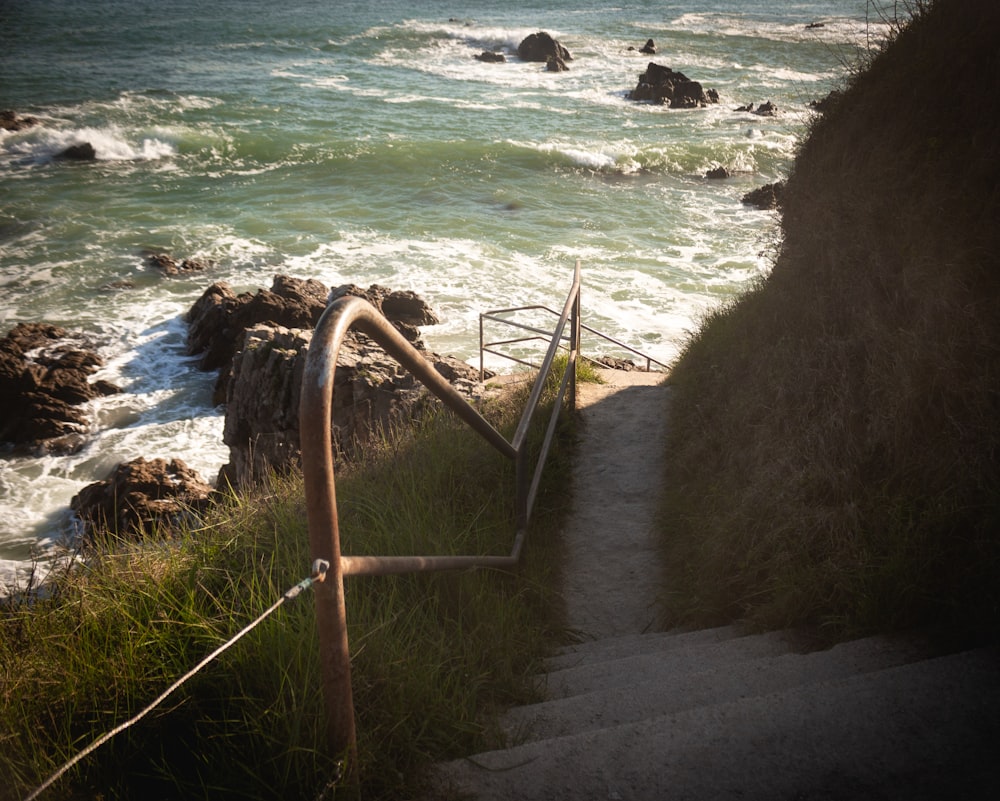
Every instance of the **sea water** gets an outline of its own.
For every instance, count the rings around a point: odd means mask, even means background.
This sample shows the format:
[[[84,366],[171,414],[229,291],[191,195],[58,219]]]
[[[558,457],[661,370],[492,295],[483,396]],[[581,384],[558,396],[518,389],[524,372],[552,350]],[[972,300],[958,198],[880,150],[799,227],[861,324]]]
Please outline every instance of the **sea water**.
[[[269,286],[275,274],[417,291],[443,320],[423,333],[430,348],[478,363],[478,315],[485,310],[531,304],[561,307],[577,259],[582,263],[584,322],[668,364],[703,313],[767,270],[776,217],[740,203],[746,191],[786,177],[815,101],[834,88],[857,53],[883,32],[868,0],[669,0],[665,2],[574,0],[483,2],[307,0],[276,3],[270,0],[17,0],[0,3],[0,106],[41,120],[36,127],[0,135],[0,336],[19,322],[46,321],[66,328],[105,359],[98,376],[122,386],[124,393],[89,403],[90,432],[80,453],[36,458],[0,454],[0,584],[9,584],[74,531],[67,504],[76,492],[131,457],[180,457],[210,481],[229,456],[221,438],[224,411],[210,403],[215,374],[201,373],[186,351],[184,314],[212,281],[227,281],[238,292]],[[720,94],[720,104],[686,111],[635,103],[626,98],[650,60],[682,72]],[[517,43],[540,29],[558,38],[574,56],[566,73],[516,59]],[[146,259],[157,251],[213,263],[205,273],[165,278]],[[85,142],[96,148],[97,161],[78,164],[54,158],[62,149]],[[735,111],[736,107],[768,100],[780,108],[773,118]],[[473,56],[487,50],[506,53],[504,64],[482,63]],[[721,165],[732,177],[709,181],[705,172]],[[658,49],[652,58],[638,51],[650,37]]]

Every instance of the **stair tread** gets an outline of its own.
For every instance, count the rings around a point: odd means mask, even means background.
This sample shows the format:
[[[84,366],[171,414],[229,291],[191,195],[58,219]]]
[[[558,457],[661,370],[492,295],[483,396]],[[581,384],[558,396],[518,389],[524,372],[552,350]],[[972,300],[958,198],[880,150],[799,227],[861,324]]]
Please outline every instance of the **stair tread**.
[[[981,649],[738,700],[689,709],[612,727],[529,743],[503,751],[490,752],[439,766],[441,782],[483,800],[517,798],[524,801],[593,798],[644,799],[838,799],[933,799],[947,797],[970,799],[1000,798],[1000,775],[995,762],[1000,740],[1000,658],[994,649]]]
[[[880,637],[872,637],[839,644],[827,650],[804,653],[788,653],[742,660],[734,664],[709,664],[702,669],[684,673],[675,673],[667,659],[658,669],[650,668],[645,678],[634,678],[632,682],[552,699],[510,710],[502,722],[503,727],[514,740],[547,738],[619,724],[708,704],[736,700],[754,695],[766,694],[794,686],[818,683],[904,664],[926,656],[921,647]]]
[[[696,644],[721,642],[746,635],[738,626],[723,626],[714,628],[689,631],[673,631],[623,635],[618,637],[595,640],[588,640],[564,647],[555,655],[546,659],[546,668],[551,671],[574,666],[584,661],[592,663],[604,660],[612,660],[624,656],[678,649]]]
[[[627,655],[612,659],[603,659],[591,664],[582,656],[578,664],[550,671],[544,678],[548,698],[559,698],[609,687],[630,685],[647,674],[667,671],[677,674],[698,672],[717,664],[731,664],[738,660],[783,654],[792,651],[792,644],[786,632],[771,632],[750,637],[740,637],[714,642],[695,643],[687,647]]]

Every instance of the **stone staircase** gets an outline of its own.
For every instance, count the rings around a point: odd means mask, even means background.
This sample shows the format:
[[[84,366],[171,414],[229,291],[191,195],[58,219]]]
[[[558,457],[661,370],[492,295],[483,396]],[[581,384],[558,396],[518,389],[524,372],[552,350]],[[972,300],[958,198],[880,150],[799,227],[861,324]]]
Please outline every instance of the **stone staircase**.
[[[734,626],[683,633],[654,633],[654,601],[660,584],[654,520],[669,388],[657,374],[607,373],[605,385],[580,386],[584,461],[576,468],[574,511],[564,533],[567,549],[565,596],[569,624],[582,640],[550,659],[540,680],[546,701],[511,710],[503,721],[510,747],[436,766],[437,798],[518,801],[655,801],[843,801],[930,800],[1000,801],[1000,652],[984,648],[942,655],[918,640],[861,639],[822,650],[809,650],[793,631],[749,636]]]
[[[654,634],[603,639],[568,648],[550,661],[544,679],[548,698],[544,702],[511,710],[504,722],[513,746],[438,766],[442,797],[552,801],[594,799],[755,799],[807,801],[907,799],[1000,799],[1000,656],[995,649],[982,648],[938,656],[915,642],[872,638],[843,643],[827,650],[802,652],[786,632],[744,636],[733,626],[681,634]]]

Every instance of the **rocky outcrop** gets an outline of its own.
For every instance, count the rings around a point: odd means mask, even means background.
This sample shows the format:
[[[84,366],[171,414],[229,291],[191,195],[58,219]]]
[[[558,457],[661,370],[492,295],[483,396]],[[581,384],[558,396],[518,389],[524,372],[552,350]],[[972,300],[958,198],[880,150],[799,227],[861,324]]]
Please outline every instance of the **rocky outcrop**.
[[[560,59],[564,63],[572,60],[572,57],[567,49],[547,32],[541,31],[529,35],[519,43],[517,54],[522,61],[547,63],[550,58]]]
[[[198,474],[179,459],[147,459],[140,458],[118,465],[104,480],[90,484],[72,498],[71,508],[84,524],[84,536],[92,541],[97,532],[106,531],[115,535],[132,537],[155,533],[159,537],[167,535],[171,527],[184,517],[204,510],[214,491]]]
[[[235,356],[227,389],[224,441],[230,448],[230,462],[221,470],[218,485],[240,487],[260,481],[272,471],[285,472],[299,467],[299,407],[302,376],[313,330],[292,330],[278,326],[259,325],[247,330],[241,350]],[[335,373],[331,433],[335,450],[348,456],[396,423],[415,418],[433,399],[416,379],[369,338],[351,330],[342,345]],[[470,397],[478,386],[478,371],[454,358],[426,352],[426,357],[445,378]]]
[[[225,281],[212,284],[188,312],[188,352],[192,355],[201,354],[200,368],[206,370],[221,370],[214,397],[216,405],[225,401],[225,390],[233,356],[242,345],[244,332],[256,324],[265,323],[292,328],[313,329],[326,306],[329,290],[321,283],[312,279],[301,280],[278,275],[275,279],[270,290],[262,289],[255,293],[245,293],[237,295]]]
[[[205,370],[221,369],[214,402],[223,403],[232,357],[242,345],[244,332],[257,324],[268,324],[293,329],[313,329],[330,300],[345,294],[357,295],[365,298],[384,313],[403,335],[420,347],[418,326],[438,323],[437,318],[424,301],[411,292],[397,292],[375,285],[366,290],[349,284],[330,290],[320,281],[277,275],[270,289],[236,295],[228,284],[220,282],[211,285],[188,312],[188,352],[192,355],[201,354],[200,367]]]
[[[17,449],[40,454],[50,452],[64,453],[76,451],[83,445],[88,420],[78,407],[88,400],[118,392],[119,388],[105,381],[90,382],[89,378],[102,364],[101,358],[94,352],[73,341],[69,332],[56,326],[42,323],[20,324],[15,326],[0,342],[0,441]]]
[[[563,59],[556,56],[550,56],[546,62],[546,70],[550,72],[563,72],[568,70],[569,68]]]
[[[226,404],[224,439],[230,450],[230,461],[220,472],[219,484],[240,487],[257,481],[273,470],[284,472],[299,464],[298,406],[304,361],[314,328],[328,303],[346,295],[364,298],[383,314],[417,349],[425,350],[417,327],[439,323],[438,317],[424,300],[411,291],[394,291],[375,284],[366,289],[349,283],[330,290],[317,281],[277,276],[271,289],[237,296],[223,283],[212,284],[189,312],[188,352],[202,354],[202,368],[221,370],[216,389],[216,402]],[[344,340],[335,376],[334,406],[331,435],[338,451],[348,454],[363,444],[374,432],[415,415],[428,399],[423,387],[370,339],[352,330]],[[457,359],[426,353],[427,357],[453,385],[470,393],[478,386],[478,372]]]
[[[146,257],[147,264],[152,268],[160,270],[165,276],[174,276],[187,273],[204,271],[213,266],[212,260],[188,259],[178,260],[166,253],[149,253]]]
[[[631,100],[648,102],[665,105],[671,108],[696,108],[719,102],[719,95],[714,89],[704,90],[700,83],[692,80],[680,72],[649,61],[646,71],[640,75],[637,86],[626,96]]]
[[[764,210],[769,210],[779,208],[781,204],[782,195],[784,188],[784,181],[779,181],[774,183],[762,186],[747,193],[742,198],[742,204],[749,205]]]
[[[0,111],[0,130],[5,130],[11,132],[17,132],[39,124],[39,120],[35,117],[27,116],[23,117],[18,115],[15,111],[9,109]]]
[[[640,50],[639,52],[643,54],[650,55],[655,55],[656,51],[656,48],[654,40],[650,38]]]
[[[487,63],[506,63],[506,56],[502,53],[491,51],[484,51],[479,54],[474,55],[474,58],[479,61]]]

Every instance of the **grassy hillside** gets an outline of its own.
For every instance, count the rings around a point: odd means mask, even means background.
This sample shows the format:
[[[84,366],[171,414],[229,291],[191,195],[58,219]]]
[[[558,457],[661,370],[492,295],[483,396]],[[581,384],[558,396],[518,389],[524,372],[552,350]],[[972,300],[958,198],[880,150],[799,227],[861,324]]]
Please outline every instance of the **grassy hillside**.
[[[664,526],[668,624],[747,618],[763,626],[818,625],[837,636],[860,631],[937,626],[956,634],[996,634],[1000,626],[1000,163],[1000,52],[994,37],[1000,26],[1000,4],[992,0],[940,0],[916,5],[913,19],[848,79],[842,99],[813,123],[796,160],[785,194],[781,242],[770,276],[704,322],[675,366]]]

